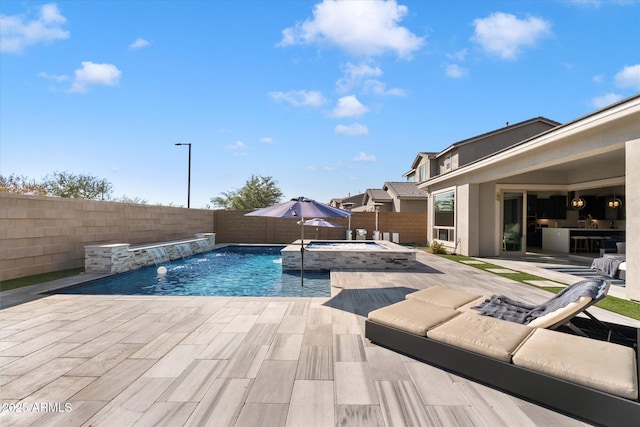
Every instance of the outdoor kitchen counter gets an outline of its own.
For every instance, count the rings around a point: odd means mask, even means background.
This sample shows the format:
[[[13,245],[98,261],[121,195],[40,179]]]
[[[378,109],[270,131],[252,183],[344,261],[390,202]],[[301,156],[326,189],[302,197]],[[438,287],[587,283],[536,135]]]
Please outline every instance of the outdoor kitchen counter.
[[[626,231],[619,229],[604,229],[568,228],[542,228],[542,249],[544,250],[565,253],[569,253],[571,250],[571,237],[576,236],[594,236],[610,237],[615,236],[624,237]]]

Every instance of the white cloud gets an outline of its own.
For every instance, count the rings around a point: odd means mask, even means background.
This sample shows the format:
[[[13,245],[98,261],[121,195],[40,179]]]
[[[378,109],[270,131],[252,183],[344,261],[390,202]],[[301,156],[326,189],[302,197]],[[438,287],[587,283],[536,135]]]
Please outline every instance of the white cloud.
[[[393,96],[397,96],[401,97],[406,96],[406,92],[404,89],[396,88],[387,89],[386,84],[378,80],[366,80],[362,85],[364,93],[370,93],[376,95]]]
[[[590,103],[594,107],[598,109],[603,108],[607,106],[617,102],[624,98],[622,95],[614,93],[608,93],[602,96],[593,98]]]
[[[349,95],[339,99],[335,108],[331,111],[331,116],[339,118],[350,117],[355,117],[360,116],[368,112],[368,108],[358,101],[357,97],[354,95]]]
[[[473,23],[475,30],[471,40],[476,43],[489,54],[497,56],[503,59],[516,59],[519,55],[524,47],[528,47],[535,46],[540,39],[552,34],[550,22],[543,19],[531,16],[525,19],[519,19],[513,15],[500,12],[496,12],[485,18],[479,19],[475,19]]]
[[[68,21],[60,12],[56,4],[50,3],[42,6],[36,19],[25,21],[24,15],[0,15],[0,52],[21,53],[28,46],[39,44],[48,44],[60,39],[65,39],[69,38],[69,32],[61,28]]]
[[[102,85],[113,86],[118,84],[122,73],[115,65],[103,63],[94,63],[90,61],[85,61],[81,62],[82,68],[75,70],[75,78],[72,86],[70,92],[85,93],[88,91],[89,86]]]
[[[468,74],[468,69],[465,68],[455,64],[451,64],[446,67],[446,75],[451,78],[462,78],[467,76]]]
[[[334,129],[334,133],[350,136],[357,136],[369,134],[369,130],[366,126],[359,123],[354,123],[350,125],[337,125]]]
[[[447,58],[453,61],[463,61],[465,58],[467,54],[467,50],[466,48],[459,51],[455,52],[451,54],[446,54]]]
[[[625,66],[622,70],[618,72],[614,78],[615,83],[617,87],[622,88],[630,88],[636,90],[640,90],[640,64],[636,64],[638,65]]]
[[[307,107],[318,107],[327,103],[327,100],[320,91],[310,91],[302,90],[294,91],[283,92],[279,91],[275,92],[270,92],[269,96],[277,102],[285,101],[296,107],[306,106]]]
[[[234,143],[226,146],[225,148],[233,152],[233,156],[238,157],[248,156],[248,152],[246,149],[246,145],[240,140],[238,140]]]
[[[336,89],[339,93],[343,93],[355,90],[361,88],[366,93],[370,93],[376,95],[405,96],[405,91],[398,88],[387,89],[385,83],[377,79],[370,77],[378,77],[383,74],[382,69],[370,61],[368,61],[356,65],[349,62],[343,67],[345,75],[336,82]]]
[[[327,172],[333,172],[339,169],[339,165],[333,164],[329,164],[324,166],[323,165],[322,169]]]
[[[313,165],[308,165],[304,168],[307,170],[312,171],[316,171],[317,169],[317,167]]]
[[[408,58],[423,45],[424,40],[398,24],[407,16],[408,7],[397,4],[396,0],[356,1],[346,1],[325,0],[314,6],[313,19],[308,19],[282,31],[283,37],[278,46],[318,44],[335,45],[351,54],[368,56],[379,55],[389,51],[395,52],[399,57]]]
[[[70,78],[69,77],[65,75],[57,75],[49,74],[45,72],[41,72],[37,75],[40,77],[48,80],[52,80],[59,83],[66,81]]]
[[[343,93],[350,91],[362,85],[364,81],[373,76],[374,77],[381,76],[383,73],[380,67],[367,63],[363,63],[356,65],[350,62],[343,67],[345,75],[336,82],[336,87],[338,91]]]
[[[373,155],[369,155],[363,152],[360,152],[359,155],[353,158],[353,161],[360,162],[371,162],[376,161],[376,157]]]
[[[241,150],[246,148],[246,145],[240,140],[238,140],[234,143],[226,146],[226,149],[231,150]]]
[[[269,144],[274,142],[274,140],[270,137],[261,137],[260,140],[261,143],[264,143]]]
[[[150,42],[142,38],[138,38],[128,46],[130,47],[128,48],[134,49],[138,49],[146,47],[150,45]]]
[[[598,83],[602,83],[603,81],[603,76],[601,75],[597,75],[592,78],[593,82]]]

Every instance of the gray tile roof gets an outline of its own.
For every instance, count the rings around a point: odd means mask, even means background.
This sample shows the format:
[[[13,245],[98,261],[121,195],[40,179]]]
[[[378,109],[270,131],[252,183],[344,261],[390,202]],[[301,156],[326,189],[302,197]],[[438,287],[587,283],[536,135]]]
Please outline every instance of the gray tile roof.
[[[418,188],[416,182],[386,182],[383,188],[396,195],[400,199],[426,199],[427,195],[424,191]]]
[[[366,194],[367,192],[367,196],[375,202],[390,202],[393,200],[392,198],[386,190],[382,189],[367,189]]]

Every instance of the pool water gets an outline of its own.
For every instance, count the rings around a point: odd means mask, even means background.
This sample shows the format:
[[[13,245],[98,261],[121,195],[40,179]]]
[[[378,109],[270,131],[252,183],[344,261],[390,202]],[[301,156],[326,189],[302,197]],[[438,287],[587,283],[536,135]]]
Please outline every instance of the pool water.
[[[55,292],[69,294],[118,295],[227,296],[330,296],[330,272],[304,272],[304,286],[301,286],[300,272],[291,273],[282,272],[280,246],[229,246],[224,248],[178,261],[169,262],[59,290]],[[161,266],[167,269],[165,274],[158,273]]]

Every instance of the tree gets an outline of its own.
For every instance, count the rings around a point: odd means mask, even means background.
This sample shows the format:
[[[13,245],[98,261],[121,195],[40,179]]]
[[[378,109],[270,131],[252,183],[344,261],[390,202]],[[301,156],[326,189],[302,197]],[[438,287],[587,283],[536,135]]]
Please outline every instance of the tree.
[[[42,184],[38,183],[34,180],[30,180],[24,176],[18,176],[13,174],[7,177],[0,175],[0,192],[12,193],[30,195],[38,195],[42,196],[47,195],[46,190]]]
[[[144,199],[137,197],[130,197],[126,195],[121,196],[116,198],[112,198],[111,201],[119,202],[123,203],[140,204],[146,205],[149,202],[145,199]]]
[[[215,206],[233,210],[251,210],[270,206],[279,202],[283,196],[282,192],[277,186],[277,182],[271,177],[265,177],[252,175],[246,182],[242,188],[223,193],[219,196],[211,199],[211,203]]]
[[[96,177],[88,175],[77,175],[67,172],[54,172],[53,174],[46,177],[43,185],[48,195],[58,197],[63,197],[94,200],[108,200],[113,191],[112,184],[105,179],[100,179]]]

